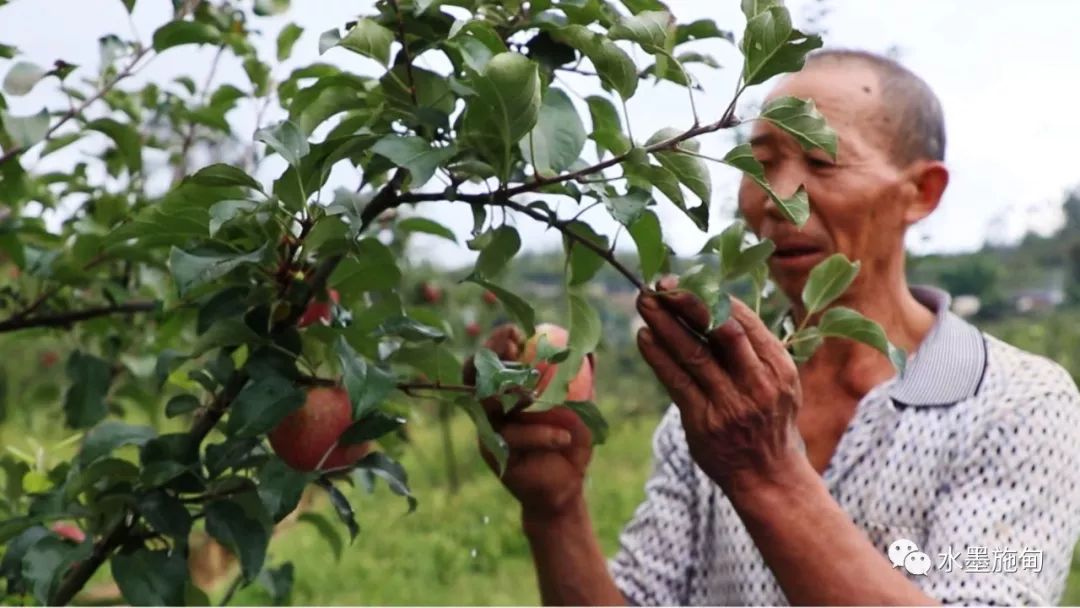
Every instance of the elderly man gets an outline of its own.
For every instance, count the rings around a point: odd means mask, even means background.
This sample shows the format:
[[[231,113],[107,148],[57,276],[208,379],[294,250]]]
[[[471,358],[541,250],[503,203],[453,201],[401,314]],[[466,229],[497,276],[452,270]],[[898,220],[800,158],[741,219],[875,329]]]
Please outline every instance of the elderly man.
[[[778,244],[769,266],[773,279],[791,300],[797,323],[805,316],[798,297],[812,267],[827,256],[838,252],[861,262],[861,273],[839,304],[858,310],[882,325],[891,342],[912,353],[903,376],[875,349],[845,340],[829,340],[798,369],[782,345],[746,306],[734,301],[732,319],[711,332],[707,346],[694,339],[678,320],[700,328],[706,315],[699,301],[665,283],[639,299],[639,311],[648,326],[639,333],[639,349],[675,401],[654,435],[654,465],[643,502],[621,535],[619,553],[606,562],[590,523],[581,487],[590,455],[586,429],[566,410],[522,414],[497,422],[513,453],[504,482],[520,502],[544,603],[597,604],[1051,604],[1059,600],[1080,526],[1080,395],[1067,373],[1053,362],[1019,350],[985,334],[949,312],[949,295],[935,289],[907,286],[904,268],[905,229],[934,212],[948,183],[943,122],[938,101],[923,81],[890,59],[862,52],[832,51],[813,54],[802,71],[784,78],[770,95],[812,98],[839,136],[838,158],[803,150],[795,140],[763,120],[754,124],[751,146],[781,196],[806,187],[812,214],[802,231],[788,222],[760,188],[744,179],[739,194],[740,210],[755,233]],[[511,341],[504,331],[488,344],[504,352]]]

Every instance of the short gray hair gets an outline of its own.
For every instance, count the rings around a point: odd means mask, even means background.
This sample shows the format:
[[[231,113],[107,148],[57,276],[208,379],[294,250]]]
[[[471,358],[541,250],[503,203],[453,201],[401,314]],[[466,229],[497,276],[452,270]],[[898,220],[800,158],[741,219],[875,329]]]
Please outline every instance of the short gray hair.
[[[925,81],[893,59],[867,51],[840,49],[829,49],[811,53],[807,59],[807,67],[824,62],[846,63],[858,62],[871,69],[878,78],[883,112],[894,119],[887,121],[889,125],[887,134],[892,160],[902,166],[917,160],[944,160],[946,141],[943,113],[939,99]]]

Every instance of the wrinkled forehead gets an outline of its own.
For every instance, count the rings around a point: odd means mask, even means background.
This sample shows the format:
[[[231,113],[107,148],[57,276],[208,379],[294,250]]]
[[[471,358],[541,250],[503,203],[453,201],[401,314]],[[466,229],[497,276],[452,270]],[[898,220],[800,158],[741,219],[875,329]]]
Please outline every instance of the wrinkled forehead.
[[[832,128],[836,131],[842,148],[857,144],[864,144],[887,149],[888,142],[884,141],[889,119],[883,109],[878,75],[871,69],[856,62],[839,63],[826,60],[821,63],[808,65],[804,70],[787,76],[780,80],[768,95],[764,103],[786,96],[812,100]],[[753,134],[758,135],[776,128],[766,121],[754,121]]]

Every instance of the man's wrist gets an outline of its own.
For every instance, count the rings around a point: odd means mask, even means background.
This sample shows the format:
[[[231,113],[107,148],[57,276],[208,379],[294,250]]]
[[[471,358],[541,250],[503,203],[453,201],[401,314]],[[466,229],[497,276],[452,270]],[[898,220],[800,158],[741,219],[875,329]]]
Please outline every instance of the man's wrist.
[[[735,472],[720,481],[719,485],[737,510],[744,512],[766,512],[788,503],[795,498],[812,492],[815,484],[821,484],[821,479],[803,452],[792,450],[780,461],[765,469],[747,469]]]
[[[522,505],[522,522],[523,530],[527,536],[542,534],[549,534],[553,531],[565,530],[588,524],[588,510],[583,496],[577,496],[558,509],[544,508],[531,508],[527,505]]]

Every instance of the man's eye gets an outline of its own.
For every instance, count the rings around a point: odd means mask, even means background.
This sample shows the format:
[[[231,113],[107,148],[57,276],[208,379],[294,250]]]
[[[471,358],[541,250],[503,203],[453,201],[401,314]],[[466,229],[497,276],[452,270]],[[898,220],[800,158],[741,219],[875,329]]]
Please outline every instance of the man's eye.
[[[829,160],[813,157],[807,157],[807,163],[811,168],[818,169],[831,168],[835,166],[833,162]]]

